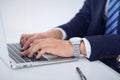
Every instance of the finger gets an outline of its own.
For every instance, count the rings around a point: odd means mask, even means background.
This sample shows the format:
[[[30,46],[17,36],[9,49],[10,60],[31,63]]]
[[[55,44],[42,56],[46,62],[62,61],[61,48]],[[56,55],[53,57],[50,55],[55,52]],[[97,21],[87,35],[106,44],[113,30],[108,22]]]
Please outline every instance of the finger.
[[[28,50],[26,50],[22,52],[21,55],[22,56],[27,56],[29,54]]]
[[[42,55],[46,53],[46,51],[44,50],[40,50],[42,51],[38,51],[38,56],[37,54],[36,59],[39,59]]]
[[[31,38],[29,39],[25,42],[25,43],[22,48],[22,50],[26,50],[30,45],[33,41],[33,39]]]
[[[60,56],[56,54],[54,49],[52,48],[45,48],[40,51],[39,52],[37,56],[36,55],[36,59],[39,59],[42,55],[47,53],[50,54],[58,56]]]
[[[23,33],[20,39],[20,44],[23,45],[25,44],[23,43],[25,43],[27,39],[26,40],[26,35],[24,34]]]
[[[28,51],[29,51],[29,53],[28,57],[31,58],[34,54],[36,52],[40,50],[40,49],[39,45],[32,45],[34,46],[30,47]]]

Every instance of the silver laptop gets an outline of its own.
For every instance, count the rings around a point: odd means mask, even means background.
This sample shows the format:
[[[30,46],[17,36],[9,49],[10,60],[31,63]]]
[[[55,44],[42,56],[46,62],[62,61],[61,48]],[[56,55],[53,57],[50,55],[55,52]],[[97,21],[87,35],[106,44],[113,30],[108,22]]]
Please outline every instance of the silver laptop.
[[[2,21],[1,12],[0,15],[0,59],[11,68],[14,69],[23,68],[35,66],[50,64],[56,63],[60,63],[64,62],[75,61],[79,59],[77,58],[63,58],[48,54],[41,55],[43,56],[39,59],[37,61],[35,58],[36,54],[37,56],[37,51],[34,55],[33,58],[23,57],[20,56],[21,52],[21,45],[17,43],[8,44],[6,41],[5,33],[4,28],[4,26]]]

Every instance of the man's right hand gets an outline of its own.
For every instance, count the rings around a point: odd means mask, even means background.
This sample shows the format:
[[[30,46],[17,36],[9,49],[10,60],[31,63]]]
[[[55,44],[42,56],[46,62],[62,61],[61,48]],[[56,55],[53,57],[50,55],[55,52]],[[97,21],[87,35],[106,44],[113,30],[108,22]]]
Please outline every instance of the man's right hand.
[[[50,38],[62,39],[62,35],[61,31],[57,30],[58,29],[54,29],[43,33],[39,33],[29,34],[22,34],[21,38],[20,39],[20,43],[22,47],[22,49],[23,51],[29,48],[32,43],[35,39],[39,39]]]
[[[20,44],[22,45],[22,49],[23,51],[27,49],[28,47],[29,49],[29,47],[34,40],[37,39],[38,39],[42,38],[40,39],[45,38],[45,34],[44,36],[43,33],[35,33],[33,34],[22,34],[21,38],[20,39]]]
[[[22,47],[23,47],[23,46],[27,41],[29,39],[35,35],[36,34],[22,34],[20,39],[20,43]]]

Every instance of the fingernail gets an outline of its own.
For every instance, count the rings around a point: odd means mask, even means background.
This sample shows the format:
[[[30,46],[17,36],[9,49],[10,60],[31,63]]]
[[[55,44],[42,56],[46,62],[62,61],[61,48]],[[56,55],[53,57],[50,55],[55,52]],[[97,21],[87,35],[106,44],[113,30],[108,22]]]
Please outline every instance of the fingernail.
[[[33,56],[29,55],[27,56],[30,58]]]
[[[21,55],[20,53],[21,57],[25,56],[22,52]]]
[[[23,50],[24,50],[24,47],[20,48]]]
[[[36,55],[36,59],[39,59],[38,55],[37,57]]]

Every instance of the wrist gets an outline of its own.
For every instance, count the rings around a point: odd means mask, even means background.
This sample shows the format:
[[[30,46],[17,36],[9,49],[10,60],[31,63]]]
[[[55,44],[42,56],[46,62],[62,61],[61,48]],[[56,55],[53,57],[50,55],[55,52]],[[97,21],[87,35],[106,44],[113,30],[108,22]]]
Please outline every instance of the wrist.
[[[69,40],[71,42],[73,49],[74,57],[78,57],[76,58],[82,57],[85,55],[81,54],[81,48],[80,47],[82,46],[80,46],[82,39],[78,37],[74,37]]]
[[[63,36],[61,31],[57,29],[52,29],[48,31],[47,34],[50,38],[62,39]]]

